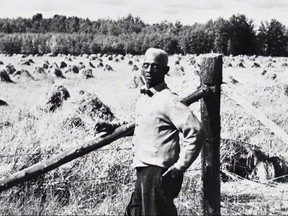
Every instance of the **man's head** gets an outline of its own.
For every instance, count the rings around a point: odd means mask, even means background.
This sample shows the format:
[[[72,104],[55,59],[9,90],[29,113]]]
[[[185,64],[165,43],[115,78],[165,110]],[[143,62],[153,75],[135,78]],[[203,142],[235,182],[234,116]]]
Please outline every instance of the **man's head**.
[[[168,73],[169,69],[168,65],[167,67],[168,61],[168,57],[167,53],[163,50],[154,48],[149,48],[146,52],[145,54],[144,61],[142,69],[142,72],[145,78],[146,83],[146,87],[149,88],[153,87],[161,83],[162,82],[164,82],[164,78],[167,73]]]

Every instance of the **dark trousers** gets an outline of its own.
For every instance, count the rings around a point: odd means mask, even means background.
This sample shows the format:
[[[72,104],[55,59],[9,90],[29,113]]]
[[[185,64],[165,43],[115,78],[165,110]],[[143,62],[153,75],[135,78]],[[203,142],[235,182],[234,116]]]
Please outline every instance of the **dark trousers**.
[[[180,191],[183,180],[183,174],[179,173],[177,176],[169,174],[162,178],[162,175],[167,169],[155,166],[150,166],[142,168],[137,168],[137,178],[134,191],[133,192],[129,203],[127,207],[125,212],[125,216],[136,216],[140,215],[144,216],[153,215],[177,215],[177,211],[173,201],[174,198],[177,197]]]

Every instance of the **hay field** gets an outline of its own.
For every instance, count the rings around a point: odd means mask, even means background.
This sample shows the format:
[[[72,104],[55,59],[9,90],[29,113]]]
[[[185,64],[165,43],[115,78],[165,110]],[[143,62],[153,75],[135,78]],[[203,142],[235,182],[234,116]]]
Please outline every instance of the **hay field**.
[[[131,77],[139,72],[132,71],[133,67],[128,64],[130,60],[140,68],[143,56],[126,56],[123,60],[115,61],[115,55],[111,61],[108,55],[102,56],[103,63],[111,65],[114,71],[104,71],[103,68],[91,67],[90,62],[96,66],[98,60],[92,60],[87,55],[77,56],[28,56],[23,59],[21,55],[9,56],[1,55],[0,59],[3,63],[0,68],[5,68],[10,62],[17,70],[26,69],[35,79],[18,75],[9,75],[13,83],[0,82],[0,98],[8,103],[8,106],[0,106],[0,138],[1,142],[0,177],[4,177],[70,148],[76,147],[95,137],[94,125],[102,117],[79,111],[87,94],[98,99],[109,108],[115,117],[114,122],[132,122],[134,117],[134,106],[139,94],[139,88],[131,88]],[[125,206],[128,203],[135,179],[135,174],[132,167],[131,137],[127,137],[60,167],[32,181],[21,184],[1,193],[0,198],[1,214],[50,214],[86,214],[111,215],[123,214]],[[236,57],[223,57],[223,85],[228,85],[272,120],[288,133],[287,72],[288,74],[287,58],[272,58],[240,56]],[[273,214],[282,215],[288,214],[288,195],[285,183],[269,181],[264,183],[236,177],[233,181],[222,182],[221,207],[222,214],[245,215]],[[267,154],[280,156],[288,162],[288,146],[226,96],[222,94],[221,109],[221,138],[236,140],[257,145]],[[200,83],[197,71],[200,57],[191,55],[183,56],[169,56],[170,73],[166,80],[171,89],[183,97],[196,90]],[[201,215],[201,168],[199,159],[186,173],[181,193],[176,202],[180,215]],[[49,95],[54,87],[63,85],[71,94],[55,112],[48,112],[46,108]],[[55,77],[48,69],[44,69],[48,76],[34,72],[36,66],[43,66],[44,60],[48,60],[50,65],[64,61],[69,66],[61,69],[66,79]],[[80,66],[80,62],[92,70],[94,78],[85,79],[82,73],[65,72],[70,65]],[[191,104],[192,111],[200,118],[199,103]],[[24,59],[32,59],[34,63],[23,65],[19,62]],[[71,124],[76,117],[82,119],[83,125]],[[256,61],[261,67],[253,66]],[[241,61],[244,67],[238,66]],[[230,152],[221,152],[222,155]]]

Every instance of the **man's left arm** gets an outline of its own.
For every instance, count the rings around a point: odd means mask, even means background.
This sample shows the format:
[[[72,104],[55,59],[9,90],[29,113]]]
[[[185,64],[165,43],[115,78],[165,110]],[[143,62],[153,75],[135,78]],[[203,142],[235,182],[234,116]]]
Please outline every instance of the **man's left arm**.
[[[200,152],[205,139],[205,133],[201,125],[201,124],[197,118],[187,106],[180,102],[177,102],[171,110],[170,113],[170,119],[174,125],[183,135],[183,144],[180,150],[180,156],[177,162],[171,167],[168,169],[170,170],[174,168],[183,172],[185,172],[196,159]]]

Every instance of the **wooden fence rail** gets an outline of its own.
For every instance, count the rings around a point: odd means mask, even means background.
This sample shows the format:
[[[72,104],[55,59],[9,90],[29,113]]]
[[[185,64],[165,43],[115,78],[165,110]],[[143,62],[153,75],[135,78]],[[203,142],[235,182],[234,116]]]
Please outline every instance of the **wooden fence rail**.
[[[233,91],[229,86],[223,85],[222,88],[223,93],[226,95],[237,104],[239,105],[246,110],[247,114],[248,113],[258,120],[266,127],[277,136],[285,143],[288,143],[288,136],[286,132],[275,123],[271,120],[266,117],[263,113],[258,110],[246,100],[238,94]]]

